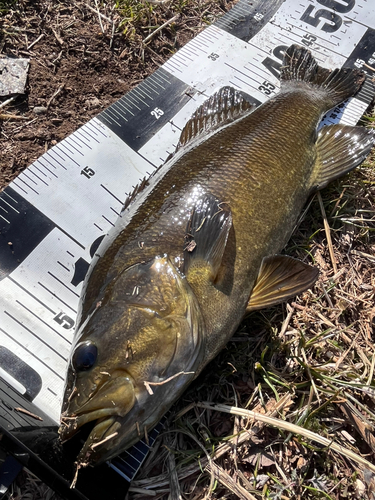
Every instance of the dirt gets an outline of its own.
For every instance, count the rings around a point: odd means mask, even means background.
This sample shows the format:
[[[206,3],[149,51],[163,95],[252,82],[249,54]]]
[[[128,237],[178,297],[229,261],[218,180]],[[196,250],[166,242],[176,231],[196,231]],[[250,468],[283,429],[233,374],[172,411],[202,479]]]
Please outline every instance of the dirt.
[[[124,34],[125,25],[118,10],[114,10],[112,2],[100,8],[101,17],[83,2],[33,0],[19,2],[3,16],[0,32],[0,57],[30,58],[30,67],[25,95],[18,95],[13,102],[0,111],[13,117],[0,120],[0,189],[6,185],[47,150],[118,99],[152,72],[205,25],[194,1],[194,10],[189,2],[172,4],[148,9],[148,15],[134,20],[131,31]],[[233,2],[222,1],[202,2],[200,8],[206,10],[205,18],[209,20],[225,12]],[[152,32],[150,25],[156,26],[160,19],[170,19],[177,14],[179,18],[157,34],[149,45],[141,41]],[[47,108],[43,114],[36,114],[37,107]],[[2,97],[0,104],[8,98]],[[134,11],[137,4],[134,0]]]

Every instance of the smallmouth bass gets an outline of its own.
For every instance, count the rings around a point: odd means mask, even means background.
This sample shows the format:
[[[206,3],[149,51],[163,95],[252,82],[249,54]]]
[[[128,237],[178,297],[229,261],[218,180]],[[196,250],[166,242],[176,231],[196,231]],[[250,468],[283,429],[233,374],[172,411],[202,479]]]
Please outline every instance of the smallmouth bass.
[[[330,70],[319,67],[309,51],[293,45],[285,52],[279,94],[255,109],[240,93],[229,87],[222,88],[196,111],[183,130],[175,154],[142,188],[101,244],[84,283],[67,376],[59,433],[62,441],[68,440],[88,423],[92,429],[77,459],[77,468],[104,462],[131,446],[155,425],[191,382],[226,344],[247,312],[284,301],[312,286],[319,274],[316,269],[290,257],[278,255],[287,242],[302,208],[310,194],[353,169],[365,159],[375,141],[372,131],[359,127],[332,125],[316,130],[324,113],[358,91],[365,78],[362,72],[349,69]]]

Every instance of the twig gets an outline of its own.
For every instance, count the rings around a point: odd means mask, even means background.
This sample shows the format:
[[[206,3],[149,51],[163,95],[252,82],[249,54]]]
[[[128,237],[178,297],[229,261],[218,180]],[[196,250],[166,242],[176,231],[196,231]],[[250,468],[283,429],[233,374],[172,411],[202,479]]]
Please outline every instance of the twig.
[[[21,115],[7,114],[0,114],[0,120],[8,120],[6,119],[15,120],[28,120],[28,117],[20,116]]]
[[[94,9],[94,8],[87,4],[85,4],[85,6],[105,20],[113,24],[114,24],[114,21],[109,18],[103,14],[98,10]]]
[[[334,274],[336,274],[338,270],[337,268],[336,259],[334,254],[332,242],[331,238],[330,229],[327,218],[322,199],[320,192],[318,190],[317,195],[323,219],[324,226],[327,239],[328,246],[331,260],[334,272]]]
[[[62,46],[64,45],[64,41],[63,40],[57,33],[54,29],[55,28],[51,28],[54,35],[59,44]]]
[[[216,480],[218,481],[235,494],[239,499],[244,500],[256,500],[256,498],[248,491],[240,485],[236,483],[232,477],[224,470],[220,466],[215,463],[211,463],[207,465],[206,469],[212,472]]]
[[[150,386],[152,385],[154,386],[158,386],[163,385],[168,382],[177,377],[181,375],[187,375],[196,373],[194,372],[186,372],[182,371],[178,373],[177,373],[166,379],[160,382],[152,382],[144,381],[144,384],[146,388],[150,395],[153,395],[153,392]]]
[[[172,23],[179,18],[179,14],[175,15],[175,16],[168,20],[156,29],[143,40],[143,43],[147,43],[152,37],[168,25]]]
[[[57,96],[63,89],[65,87],[65,83],[64,83],[59,86],[59,87],[56,91],[48,101],[46,106],[47,108],[47,110],[53,101]]]
[[[10,98],[6,100],[0,104],[0,109],[6,106],[15,100],[15,97],[10,97]]]
[[[104,29],[101,18],[99,9],[98,5],[97,0],[95,0],[96,12],[97,10],[98,18],[99,22],[102,33],[104,34]]]
[[[44,37],[44,33],[42,33],[38,38],[27,47],[27,50],[29,50]]]
[[[29,416],[38,420],[43,421],[43,418],[27,410],[20,407],[16,407],[15,410],[16,411],[23,413]]]
[[[220,404],[214,404],[207,402],[196,403],[196,407],[219,411],[230,414],[237,415],[249,418],[255,421],[259,421],[276,428],[285,430],[292,433],[299,435],[311,440],[319,443],[328,448],[333,450],[354,461],[364,466],[375,473],[375,465],[371,463],[367,460],[349,449],[300,426],[275,418],[252,411]]]

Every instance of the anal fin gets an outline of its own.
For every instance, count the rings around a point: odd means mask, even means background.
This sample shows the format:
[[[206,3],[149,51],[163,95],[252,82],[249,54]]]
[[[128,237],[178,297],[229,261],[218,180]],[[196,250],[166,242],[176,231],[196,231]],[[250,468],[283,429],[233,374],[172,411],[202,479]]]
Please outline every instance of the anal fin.
[[[247,312],[271,306],[287,300],[306,290],[314,284],[317,278],[319,273],[317,269],[289,256],[275,255],[263,259],[256,283],[251,294],[246,311]]]
[[[373,131],[364,127],[348,126],[337,124],[324,127],[320,130],[316,144],[317,154],[316,176],[313,181],[313,190],[318,190],[324,188],[327,184],[335,179],[340,177],[347,173],[363,162],[374,144],[375,137]]]

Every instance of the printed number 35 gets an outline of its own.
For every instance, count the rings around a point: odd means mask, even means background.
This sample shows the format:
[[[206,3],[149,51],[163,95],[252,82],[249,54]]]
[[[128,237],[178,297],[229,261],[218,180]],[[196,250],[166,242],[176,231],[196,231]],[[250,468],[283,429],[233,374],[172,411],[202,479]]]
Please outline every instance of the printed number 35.
[[[265,81],[264,80],[263,84],[258,87],[260,91],[264,93],[266,95],[270,95],[275,89],[275,84],[274,86],[271,82]]]

